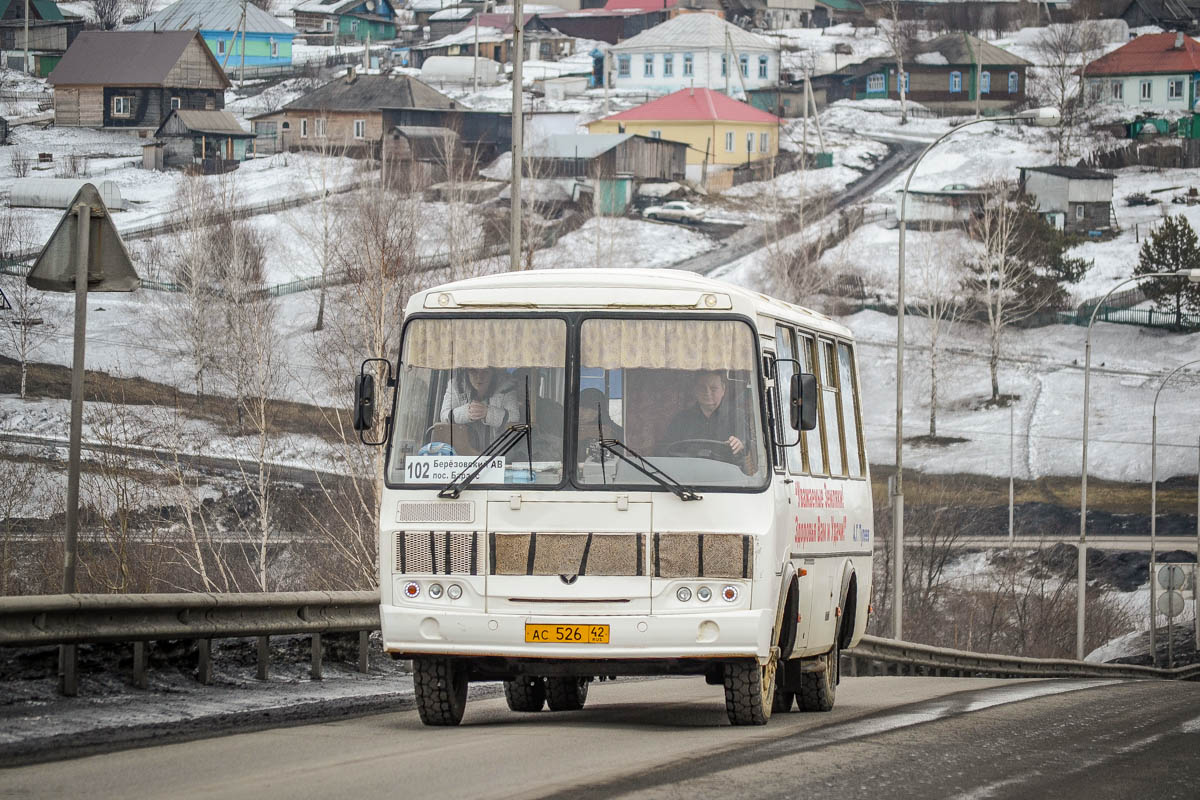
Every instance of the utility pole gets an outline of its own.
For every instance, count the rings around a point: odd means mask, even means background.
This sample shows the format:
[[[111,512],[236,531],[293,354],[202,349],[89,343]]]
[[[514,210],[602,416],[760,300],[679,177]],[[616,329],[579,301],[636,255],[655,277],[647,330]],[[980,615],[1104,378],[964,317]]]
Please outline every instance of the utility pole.
[[[30,62],[29,39],[30,0],[25,0],[24,7],[24,70],[26,74],[32,74],[32,70]]]
[[[522,270],[522,208],[521,187],[523,163],[523,88],[522,84],[523,48],[523,21],[522,0],[514,0],[513,11],[513,37],[512,58],[513,62],[512,79],[512,146],[510,218],[510,271]]]
[[[1014,540],[1014,456],[1014,406],[1010,403],[1010,464],[1009,487],[1008,532],[1010,545]]]
[[[239,81],[239,89],[244,88],[245,76],[245,60],[246,38],[247,8],[247,4],[248,0],[243,0],[242,5],[241,28],[241,53],[240,57],[241,61]]]

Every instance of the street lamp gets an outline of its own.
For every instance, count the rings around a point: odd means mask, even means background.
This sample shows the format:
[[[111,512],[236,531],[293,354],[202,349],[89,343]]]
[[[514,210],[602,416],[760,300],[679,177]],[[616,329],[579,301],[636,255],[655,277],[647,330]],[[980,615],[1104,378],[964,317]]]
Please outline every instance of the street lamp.
[[[902,640],[903,618],[903,569],[904,563],[903,540],[903,469],[902,450],[904,321],[905,311],[904,284],[906,217],[906,204],[909,186],[921,161],[936,145],[966,127],[985,122],[1025,121],[1044,128],[1059,125],[1061,118],[1058,108],[1043,107],[1024,111],[1009,116],[974,119],[954,127],[930,143],[919,155],[910,169],[902,190],[899,218],[900,223],[897,298],[897,350],[895,455],[896,471],[892,497],[894,544],[894,573],[893,638]]]
[[[1088,323],[1085,344],[1085,366],[1083,408],[1081,491],[1080,534],[1078,549],[1077,578],[1077,617],[1076,658],[1083,661],[1084,654],[1086,574],[1086,538],[1088,431],[1091,347],[1091,333],[1098,311],[1115,290],[1129,283],[1152,277],[1186,277],[1192,282],[1200,282],[1200,268],[1180,271],[1146,273],[1129,278],[1114,285],[1094,306]]]
[[[1157,666],[1156,634],[1156,624],[1153,569],[1156,559],[1156,513],[1157,509],[1156,450],[1157,428],[1157,403],[1162,390],[1171,379],[1184,368],[1200,363],[1200,358],[1178,366],[1164,378],[1156,392],[1152,408],[1151,492],[1150,543],[1151,552],[1150,559],[1151,578],[1149,583],[1150,591],[1150,646],[1153,666]],[[1200,539],[1198,539],[1198,553],[1200,553]]]

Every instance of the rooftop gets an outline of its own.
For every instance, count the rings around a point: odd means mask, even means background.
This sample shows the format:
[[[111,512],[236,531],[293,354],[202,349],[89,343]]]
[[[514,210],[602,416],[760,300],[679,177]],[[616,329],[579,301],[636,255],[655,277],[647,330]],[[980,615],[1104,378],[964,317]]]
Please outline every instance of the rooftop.
[[[235,0],[178,0],[172,4],[136,23],[126,26],[125,30],[140,31],[176,31],[191,30],[214,31],[234,31],[240,28],[243,5]],[[293,35],[297,32],[251,2],[245,6],[247,32]]]
[[[676,49],[688,47],[718,49],[730,47],[736,50],[778,50],[778,46],[771,41],[750,33],[711,14],[705,13],[691,13],[679,15],[612,47],[613,52],[646,50],[655,48]]]
[[[1200,45],[1189,36],[1173,33],[1158,33],[1139,36],[1121,47],[1086,65],[1085,74],[1090,77],[1104,75],[1131,75],[1165,73],[1190,73],[1200,71]]]
[[[338,78],[285,105],[282,110],[347,111],[378,111],[383,107],[410,108],[452,108],[454,104],[452,100],[417,78],[405,75],[358,75],[353,73]]]
[[[658,99],[608,117],[603,120],[626,121],[640,120],[659,121],[688,121],[713,120],[776,124],[781,121],[773,115],[731,98],[717,91],[705,88],[683,89]]]
[[[77,37],[47,80],[52,85],[93,85],[162,86],[192,40],[198,41],[203,52],[226,86],[232,85],[197,31],[83,31]]]

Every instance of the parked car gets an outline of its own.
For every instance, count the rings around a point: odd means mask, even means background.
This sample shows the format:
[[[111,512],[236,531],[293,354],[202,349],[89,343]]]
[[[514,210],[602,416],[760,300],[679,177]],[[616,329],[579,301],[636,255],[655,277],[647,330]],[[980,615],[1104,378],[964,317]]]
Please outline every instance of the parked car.
[[[655,220],[664,220],[680,222],[698,222],[704,219],[705,213],[704,209],[685,201],[671,201],[661,205],[649,206],[643,212],[643,217]]]

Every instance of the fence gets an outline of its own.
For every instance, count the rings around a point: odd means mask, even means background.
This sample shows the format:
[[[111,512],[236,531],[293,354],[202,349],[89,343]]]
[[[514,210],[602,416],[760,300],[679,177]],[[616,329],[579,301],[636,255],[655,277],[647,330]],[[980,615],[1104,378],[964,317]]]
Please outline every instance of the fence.
[[[212,679],[211,640],[224,638],[257,637],[258,677],[266,680],[269,670],[268,638],[272,635],[310,635],[313,677],[320,677],[322,654],[321,634],[339,632],[359,633],[359,670],[366,673],[369,632],[379,629],[378,592],[282,592],[274,593],[217,594],[197,593],[113,595],[93,594],[55,595],[0,598],[0,647],[54,645],[69,647],[63,659],[63,692],[71,696],[78,692],[75,647],[83,643],[134,643],[133,675],[135,686],[146,686],[146,642],[160,640],[197,640],[199,679],[206,684]],[[875,674],[881,665],[895,664],[898,674],[932,674],[952,676],[1157,678],[1187,680],[1200,679],[1200,664],[1172,669],[1127,665],[1101,664],[1065,659],[1042,659],[967,652],[865,635],[857,647],[844,652],[849,675]]]
[[[1185,329],[1189,330],[1200,329],[1200,314],[1184,313],[1177,315],[1173,312],[1150,309],[1141,309],[1104,305],[1096,313],[1096,320],[1119,324],[1129,324],[1147,327],[1176,330]],[[1091,307],[1082,308],[1076,312],[1062,312],[1057,316],[1060,323],[1082,326],[1088,325],[1091,315]]]

